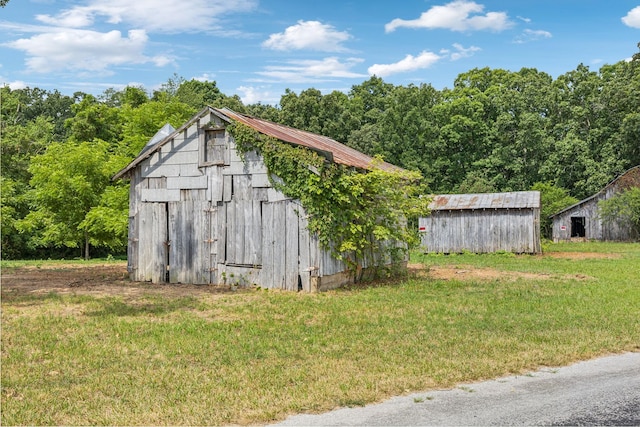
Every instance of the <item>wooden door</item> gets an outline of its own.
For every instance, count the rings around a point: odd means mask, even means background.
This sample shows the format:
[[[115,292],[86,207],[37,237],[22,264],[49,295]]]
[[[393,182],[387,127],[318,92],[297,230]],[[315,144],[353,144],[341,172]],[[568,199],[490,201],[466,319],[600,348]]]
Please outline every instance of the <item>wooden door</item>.
[[[211,264],[211,247],[215,241],[211,221],[212,213],[210,201],[182,201],[169,203],[169,221],[168,225],[169,235],[169,283],[208,284],[212,282],[211,277],[211,269],[216,266]]]
[[[134,272],[134,278],[138,281],[150,281],[154,283],[162,283],[166,281],[167,261],[167,203],[141,203],[138,212],[138,235],[136,244],[137,248],[137,271]]]

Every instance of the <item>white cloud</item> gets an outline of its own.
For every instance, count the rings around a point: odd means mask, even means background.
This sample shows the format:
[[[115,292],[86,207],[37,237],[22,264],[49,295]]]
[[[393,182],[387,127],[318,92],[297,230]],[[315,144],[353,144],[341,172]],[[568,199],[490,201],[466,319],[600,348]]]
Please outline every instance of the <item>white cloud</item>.
[[[522,34],[521,34],[514,39],[514,43],[518,44],[522,44],[543,39],[547,39],[552,37],[552,34],[550,32],[542,30],[535,30],[525,29]]]
[[[351,70],[354,66],[364,60],[357,58],[347,58],[343,63],[337,57],[329,57],[322,60],[312,60],[288,61],[285,65],[267,66],[264,71],[257,72],[258,74],[278,81],[283,81],[297,83],[314,82],[339,78],[358,78],[367,77],[367,75],[353,72]]]
[[[263,42],[262,46],[270,49],[279,50],[294,50],[307,49],[328,52],[336,52],[347,51],[341,44],[350,39],[351,35],[347,32],[337,31],[333,26],[316,21],[301,21],[294,25],[286,28],[284,32],[270,35],[268,39]]]
[[[13,81],[9,82],[5,82],[0,76],[0,80],[1,86],[7,86],[12,90],[17,90],[26,88],[28,86],[24,81],[18,80]]]
[[[188,32],[204,32],[215,28],[220,17],[226,14],[253,10],[257,5],[257,0],[183,0],[179,1],[171,0],[91,0],[84,6],[77,6],[63,11],[56,16],[44,15],[36,15],[37,20],[51,25],[76,28],[92,25],[97,16],[104,16],[109,23],[113,24],[126,23],[136,28],[141,28],[151,32],[167,33]]]
[[[121,32],[116,30],[105,33],[76,29],[66,29],[38,34],[31,37],[10,42],[4,45],[12,48],[24,51],[27,57],[26,62],[29,71],[43,73],[62,70],[105,72],[109,67],[133,63],[138,64],[151,62],[158,66],[165,66],[173,61],[170,57],[162,55],[154,57],[146,57],[143,52],[148,40],[148,36],[144,30],[130,30],[127,37],[122,37]]]
[[[375,75],[379,77],[385,77],[394,74],[418,70],[428,68],[442,58],[442,57],[432,52],[424,51],[417,56],[408,55],[400,61],[392,64],[375,64],[368,68],[369,75]]]
[[[624,24],[630,27],[635,28],[640,28],[640,6],[638,6],[628,11],[627,15],[622,18],[621,19]]]
[[[236,89],[240,94],[241,101],[246,105],[259,103],[263,104],[274,105],[278,103],[280,99],[280,95],[275,94],[268,89],[268,87],[262,86],[257,87],[249,86],[241,86]]]
[[[216,76],[208,73],[203,73],[202,75],[194,77],[193,79],[197,81],[204,82],[214,81]]]
[[[501,31],[514,26],[505,12],[488,12],[482,16],[485,7],[472,1],[462,0],[457,0],[442,6],[434,6],[422,14],[418,19],[412,20],[395,19],[385,25],[385,32],[391,32],[401,27],[414,28],[441,29],[447,29],[453,31],[465,31],[484,30]]]
[[[61,12],[58,16],[53,17],[48,15],[44,15],[40,14],[36,15],[36,20],[49,25],[71,28],[79,28],[88,26],[93,24],[93,17],[90,11],[83,7],[78,7]]]
[[[451,61],[455,61],[464,58],[470,57],[474,55],[474,53],[483,50],[480,48],[475,46],[471,46],[468,48],[464,48],[461,44],[456,43],[452,44],[456,51],[450,54]]]

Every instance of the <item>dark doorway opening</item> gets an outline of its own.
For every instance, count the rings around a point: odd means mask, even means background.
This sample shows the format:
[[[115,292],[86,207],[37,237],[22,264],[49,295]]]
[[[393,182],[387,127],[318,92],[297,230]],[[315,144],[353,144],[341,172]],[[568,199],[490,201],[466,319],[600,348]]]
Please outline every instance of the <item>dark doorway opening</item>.
[[[585,224],[586,224],[585,217],[571,217],[571,237],[585,237],[586,235]]]

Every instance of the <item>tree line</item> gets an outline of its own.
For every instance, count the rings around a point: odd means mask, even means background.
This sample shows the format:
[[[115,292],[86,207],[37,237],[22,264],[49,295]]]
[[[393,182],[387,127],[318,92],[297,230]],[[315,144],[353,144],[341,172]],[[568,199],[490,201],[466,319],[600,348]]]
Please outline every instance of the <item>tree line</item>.
[[[487,68],[473,69],[457,76],[452,87],[438,90],[429,84],[400,86],[374,76],[344,92],[335,91],[325,94],[313,88],[297,93],[286,89],[277,106],[258,104],[244,105],[238,96],[222,94],[215,82],[188,81],[176,74],[152,94],[140,87],[127,87],[121,90],[109,89],[98,96],[78,92],[70,96],[37,88],[11,90],[8,86],[0,88],[2,258],[85,256],[124,253],[127,243],[128,183],[109,179],[135,157],[153,135],[167,122],[177,128],[205,105],[223,107],[304,130],[325,135],[372,156],[382,156],[384,160],[423,175],[425,187],[432,193],[459,193],[541,189],[543,196],[543,217],[597,191],[628,168],[640,164],[640,54],[636,53],[631,60],[603,66],[595,72],[584,64],[556,78],[532,68],[511,71]],[[543,231],[548,232],[548,223],[543,223]]]

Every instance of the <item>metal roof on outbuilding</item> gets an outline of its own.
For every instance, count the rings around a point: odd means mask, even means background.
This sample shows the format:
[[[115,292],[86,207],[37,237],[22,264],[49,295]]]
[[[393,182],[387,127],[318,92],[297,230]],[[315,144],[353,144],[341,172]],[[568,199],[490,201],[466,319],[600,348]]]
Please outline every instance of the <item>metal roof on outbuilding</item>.
[[[521,192],[487,193],[473,194],[462,194],[440,195],[434,196],[428,208],[433,211],[444,210],[467,210],[490,209],[515,209],[540,208],[540,193],[537,191],[523,191]]]

